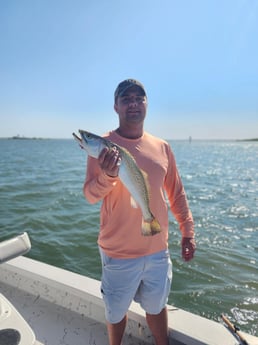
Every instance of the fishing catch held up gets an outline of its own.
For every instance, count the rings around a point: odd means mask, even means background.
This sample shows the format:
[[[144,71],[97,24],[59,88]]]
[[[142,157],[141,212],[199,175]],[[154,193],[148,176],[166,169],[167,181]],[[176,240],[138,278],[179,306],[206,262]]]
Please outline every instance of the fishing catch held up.
[[[132,198],[141,209],[143,217],[142,226],[142,234],[145,236],[152,236],[162,231],[159,223],[152,214],[149,205],[149,193],[147,181],[147,175],[138,167],[134,158],[126,149],[102,137],[83,130],[79,130],[81,138],[74,133],[72,134],[82,148],[86,150],[89,156],[96,158],[98,158],[100,153],[104,148],[108,148],[110,150],[115,147],[119,152],[121,159],[118,175],[121,181],[130,193]],[[133,200],[132,205],[133,207]]]

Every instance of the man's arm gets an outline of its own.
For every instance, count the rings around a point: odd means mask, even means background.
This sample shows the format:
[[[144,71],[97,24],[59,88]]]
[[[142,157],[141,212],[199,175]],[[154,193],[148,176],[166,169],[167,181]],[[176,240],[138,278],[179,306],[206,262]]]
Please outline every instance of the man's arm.
[[[168,150],[169,165],[168,172],[165,181],[165,187],[168,198],[170,203],[170,207],[173,214],[179,224],[179,226],[182,236],[182,240],[181,244],[182,248],[182,256],[185,261],[189,261],[193,258],[196,246],[194,235],[195,235],[194,228],[194,223],[191,211],[190,211],[187,199],[183,185],[177,169],[175,159],[171,149]]]

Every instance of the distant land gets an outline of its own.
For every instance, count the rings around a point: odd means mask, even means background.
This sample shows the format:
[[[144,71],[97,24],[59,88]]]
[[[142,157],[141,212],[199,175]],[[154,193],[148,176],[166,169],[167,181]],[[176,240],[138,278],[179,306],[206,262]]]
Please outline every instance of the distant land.
[[[248,139],[236,140],[239,141],[258,141],[258,138],[250,138],[252,139]]]
[[[41,140],[44,138],[32,137],[28,137],[18,135],[14,136],[7,139],[20,140]]]

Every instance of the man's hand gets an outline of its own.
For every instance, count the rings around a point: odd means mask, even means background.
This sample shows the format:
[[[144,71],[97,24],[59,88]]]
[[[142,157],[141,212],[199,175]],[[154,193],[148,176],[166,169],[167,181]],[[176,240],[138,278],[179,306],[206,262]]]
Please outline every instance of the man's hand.
[[[184,237],[183,236],[181,244],[182,248],[182,257],[185,261],[189,261],[194,258],[194,254],[196,247],[195,239],[194,238],[190,238]]]
[[[120,163],[121,165],[121,160],[118,149],[115,147],[111,148],[113,149],[104,148],[101,152],[98,158],[99,163],[101,168],[105,173],[106,174],[111,177],[114,177],[118,176],[119,169]]]

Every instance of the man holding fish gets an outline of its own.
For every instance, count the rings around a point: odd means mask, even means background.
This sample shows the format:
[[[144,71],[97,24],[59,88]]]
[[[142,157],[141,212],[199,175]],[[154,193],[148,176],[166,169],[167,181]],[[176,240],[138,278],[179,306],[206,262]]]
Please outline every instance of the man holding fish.
[[[127,321],[127,312],[132,300],[138,301],[146,313],[146,318],[157,345],[168,345],[167,302],[172,279],[172,266],[168,246],[168,206],[165,193],[169,202],[169,206],[179,225],[182,236],[182,256],[185,261],[191,260],[194,255],[195,247],[193,218],[189,208],[186,196],[176,165],[174,156],[168,143],[144,131],[144,122],[147,110],[147,97],[144,87],[138,80],[128,79],[121,82],[116,89],[114,108],[119,118],[119,127],[115,130],[111,131],[102,137],[80,130],[81,138],[74,135],[81,145],[88,153],[87,173],[84,188],[84,195],[91,204],[102,200],[100,226],[98,241],[102,262],[102,277],[101,290],[105,304],[108,334],[110,345],[121,345]]]

